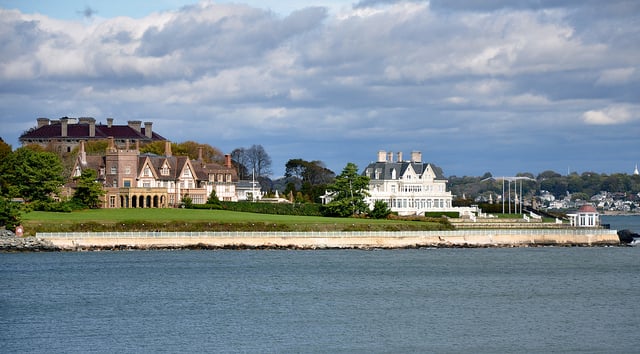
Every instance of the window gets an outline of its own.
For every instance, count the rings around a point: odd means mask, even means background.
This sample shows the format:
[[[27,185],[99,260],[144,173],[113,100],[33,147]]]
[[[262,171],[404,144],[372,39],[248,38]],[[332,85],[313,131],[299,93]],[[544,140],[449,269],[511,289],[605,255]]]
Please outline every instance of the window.
[[[151,183],[149,182],[144,182],[143,185],[144,188],[149,188],[151,187]]]
[[[217,177],[218,182],[223,182],[223,180],[224,176],[222,174],[218,174]]]
[[[169,175],[169,170],[168,166],[164,165],[161,170],[161,175],[165,176]]]
[[[113,165],[115,166],[112,166],[110,170],[111,170],[111,174],[117,174],[117,166]]]
[[[109,208],[115,208],[116,206],[116,196],[113,196],[113,195],[109,197]]]
[[[130,188],[131,186],[131,180],[124,180],[123,182],[123,186],[126,188]]]
[[[117,179],[114,179],[112,183],[112,186],[117,188],[118,186],[118,184]]]
[[[146,177],[150,177],[151,175],[151,171],[149,167],[150,166],[145,166],[143,173],[144,176]]]
[[[189,177],[191,176],[191,172],[189,168],[186,168],[183,172],[183,176],[185,177]]]
[[[226,181],[228,182],[232,182],[232,176],[231,174],[227,174],[226,177]]]
[[[131,170],[130,166],[126,166],[125,169],[125,174],[127,175],[131,174]]]

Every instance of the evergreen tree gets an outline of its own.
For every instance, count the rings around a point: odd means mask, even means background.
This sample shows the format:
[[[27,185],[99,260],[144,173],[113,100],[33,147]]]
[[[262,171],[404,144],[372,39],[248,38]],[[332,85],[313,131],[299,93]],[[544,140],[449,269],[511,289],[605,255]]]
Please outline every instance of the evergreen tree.
[[[0,226],[4,226],[7,229],[12,230],[16,228],[21,222],[21,209],[19,204],[11,201],[8,199],[0,197]]]
[[[37,201],[43,201],[47,202],[51,200],[51,196],[58,193],[60,187],[63,183],[63,167],[60,158],[54,153],[42,151],[35,151],[26,147],[22,147],[9,154],[0,162],[0,184],[2,187],[2,194],[11,197],[22,197],[26,202]]]
[[[77,182],[77,187],[73,197],[74,202],[92,209],[100,207],[101,198],[105,193],[100,184],[96,181],[97,175],[96,171],[91,169],[83,170]]]
[[[348,163],[343,170],[341,174],[336,177],[334,183],[327,189],[334,193],[332,201],[322,208],[324,216],[334,216],[345,217],[360,213],[366,213],[370,210],[364,199],[369,195],[368,191],[369,177],[365,176],[359,175],[357,166],[353,163]]]

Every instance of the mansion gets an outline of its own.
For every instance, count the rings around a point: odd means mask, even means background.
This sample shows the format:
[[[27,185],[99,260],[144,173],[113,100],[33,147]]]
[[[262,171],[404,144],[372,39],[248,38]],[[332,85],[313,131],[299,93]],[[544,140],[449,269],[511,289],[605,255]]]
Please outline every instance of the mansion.
[[[18,138],[22,145],[36,144],[46,148],[50,147],[54,151],[61,153],[70,152],[83,141],[105,140],[113,137],[114,144],[119,147],[123,147],[128,143],[145,143],[157,141],[167,141],[164,137],[153,131],[151,122],[144,122],[144,127],[142,121],[128,121],[126,126],[114,124],[114,118],[106,118],[106,124],[96,123],[96,119],[92,117],[86,117],[74,118],[64,117],[57,120],[52,120],[48,118],[37,118],[37,126],[25,132]]]
[[[115,138],[111,137],[104,155],[87,156],[83,140],[79,141],[80,147],[72,172],[72,177],[79,177],[84,169],[94,169],[97,173],[97,181],[102,184],[105,193],[101,207],[106,208],[162,208],[179,206],[187,195],[191,199],[193,204],[204,204],[213,190],[221,201],[238,201],[236,190],[238,179],[236,170],[232,167],[230,155],[225,155],[224,164],[212,163],[205,163],[202,158],[202,148],[198,160],[192,160],[185,156],[173,156],[170,141],[165,141],[165,151],[163,156],[148,153],[140,154],[137,141],[133,147],[127,140],[123,149],[115,145]]]
[[[378,200],[386,202],[390,209],[400,215],[422,215],[426,212],[435,211],[453,211],[458,209],[452,208],[452,194],[447,189],[447,181],[440,168],[429,163],[422,162],[422,154],[418,151],[411,152],[410,160],[403,160],[402,152],[398,152],[394,161],[394,153],[381,150],[378,154],[377,161],[370,163],[362,174],[370,178],[369,187],[370,196],[366,199],[371,209]]]

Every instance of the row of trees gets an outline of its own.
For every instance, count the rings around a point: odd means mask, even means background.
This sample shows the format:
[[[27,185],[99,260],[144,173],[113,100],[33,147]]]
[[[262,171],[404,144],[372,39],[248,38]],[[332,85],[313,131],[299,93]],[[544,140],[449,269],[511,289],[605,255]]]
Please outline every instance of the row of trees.
[[[569,194],[574,195],[583,199],[592,197],[602,191],[613,193],[619,193],[633,195],[640,193],[640,176],[618,173],[609,175],[592,172],[585,172],[581,174],[573,173],[564,176],[556,172],[548,170],[535,176],[531,173],[519,173],[515,176],[529,178],[522,181],[523,195],[535,195],[542,191],[547,191],[553,194],[557,199]],[[468,197],[492,194],[499,195],[502,191],[502,182],[492,178],[491,174],[487,172],[481,177],[461,177],[451,176],[448,181],[452,193],[459,197],[464,195]]]

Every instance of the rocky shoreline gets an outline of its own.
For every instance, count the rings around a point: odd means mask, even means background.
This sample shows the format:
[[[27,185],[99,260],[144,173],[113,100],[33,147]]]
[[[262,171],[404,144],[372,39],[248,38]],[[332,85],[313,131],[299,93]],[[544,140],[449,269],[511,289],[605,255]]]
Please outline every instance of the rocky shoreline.
[[[50,242],[36,237],[18,237],[11,231],[3,229],[4,230],[0,230],[0,251],[5,252],[45,252],[60,251],[61,249],[57,247]]]

